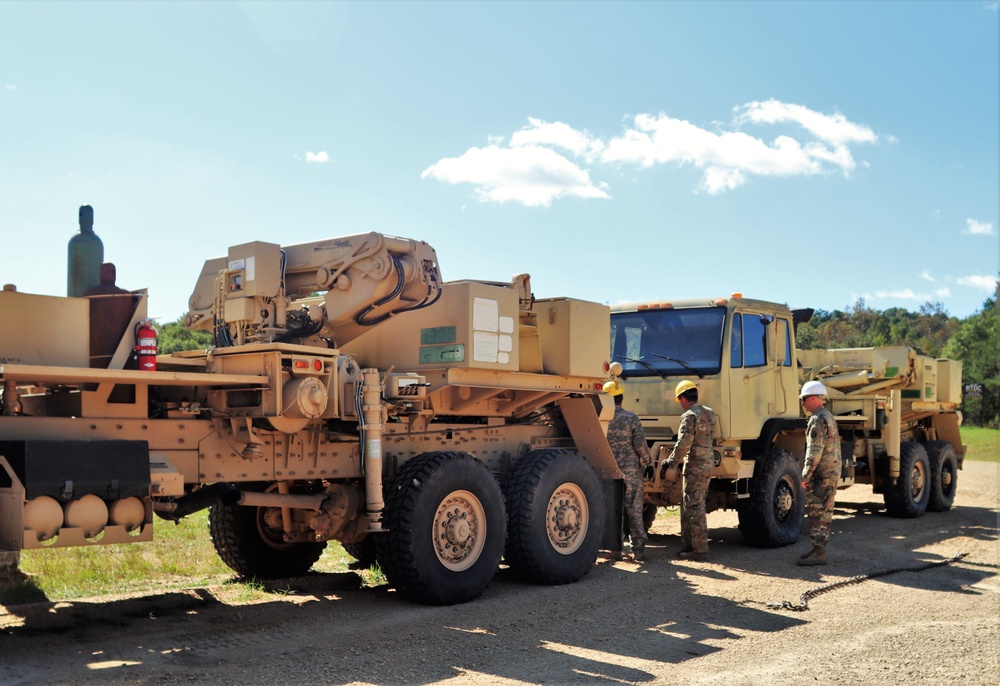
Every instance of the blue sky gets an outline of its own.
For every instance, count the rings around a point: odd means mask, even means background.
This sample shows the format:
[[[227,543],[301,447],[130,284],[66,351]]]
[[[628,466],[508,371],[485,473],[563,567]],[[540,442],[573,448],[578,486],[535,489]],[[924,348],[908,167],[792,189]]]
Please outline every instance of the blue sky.
[[[959,318],[975,313],[993,290],[1000,262],[998,4],[995,0],[938,2],[312,2],[0,2],[0,280],[27,292],[65,295],[66,244],[76,231],[79,204],[93,205],[96,229],[124,287],[150,289],[150,313],[166,323],[183,314],[203,261],[249,240],[291,244],[372,230],[424,240],[436,248],[445,279],[503,280],[527,271],[538,297],[568,296],[608,303],[648,299],[743,295],[827,310],[850,308],[860,296],[876,310],[938,302]]]

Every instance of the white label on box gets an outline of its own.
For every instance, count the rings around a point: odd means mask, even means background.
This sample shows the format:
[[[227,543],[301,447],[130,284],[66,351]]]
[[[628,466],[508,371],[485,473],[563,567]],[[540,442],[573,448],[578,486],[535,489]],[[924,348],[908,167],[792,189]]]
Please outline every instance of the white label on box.
[[[478,298],[473,299],[473,331],[498,332],[499,309],[497,300]]]
[[[477,331],[473,333],[474,348],[473,353],[473,360],[479,362],[496,363],[498,360],[498,334]]]

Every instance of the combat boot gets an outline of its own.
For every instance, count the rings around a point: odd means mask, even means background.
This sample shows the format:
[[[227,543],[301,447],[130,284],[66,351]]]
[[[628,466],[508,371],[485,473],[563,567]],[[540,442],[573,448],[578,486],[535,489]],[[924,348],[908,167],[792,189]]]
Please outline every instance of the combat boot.
[[[814,546],[812,550],[807,554],[799,559],[797,563],[800,566],[806,566],[827,565],[827,559],[825,546]]]
[[[633,557],[634,561],[638,562],[642,562],[644,558],[644,548],[640,546],[641,547],[633,547]]]
[[[702,562],[707,561],[708,556],[707,552],[700,552],[692,550],[683,550],[678,553],[679,558]]]

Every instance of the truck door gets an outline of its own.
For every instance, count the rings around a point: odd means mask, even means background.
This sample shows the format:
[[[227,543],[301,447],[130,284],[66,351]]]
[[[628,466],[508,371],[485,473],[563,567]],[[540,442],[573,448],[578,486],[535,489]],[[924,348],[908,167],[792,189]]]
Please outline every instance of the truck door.
[[[767,353],[767,331],[768,321],[766,316],[748,313],[734,313],[730,331],[730,429],[732,439],[750,439],[758,437],[764,421],[775,414],[775,380],[772,366]]]

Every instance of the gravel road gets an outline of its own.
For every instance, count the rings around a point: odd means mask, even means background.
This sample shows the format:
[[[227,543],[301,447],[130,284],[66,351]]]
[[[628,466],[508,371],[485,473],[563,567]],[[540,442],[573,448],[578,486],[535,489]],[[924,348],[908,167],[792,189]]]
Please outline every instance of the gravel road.
[[[429,607],[412,604],[386,588],[363,589],[357,573],[317,574],[274,584],[265,601],[242,605],[227,586],[122,598],[97,598],[68,602],[0,607],[0,684],[200,684],[217,685],[258,684],[728,684],[1000,684],[1000,548],[998,537],[1000,463],[966,462],[953,511],[910,520],[890,519],[867,485],[839,492],[827,567],[797,568],[795,558],[810,546],[805,538],[790,548],[763,550],[742,546],[733,512],[709,514],[711,557],[707,564],[675,560],[680,528],[676,517],[662,515],[654,525],[645,564],[603,558],[580,583],[559,587],[528,586],[501,572],[480,599],[460,606]],[[829,591],[812,598],[806,611],[775,610],[767,603],[797,600],[808,589],[857,576],[942,562],[963,553],[963,559],[920,571],[901,571]]]

